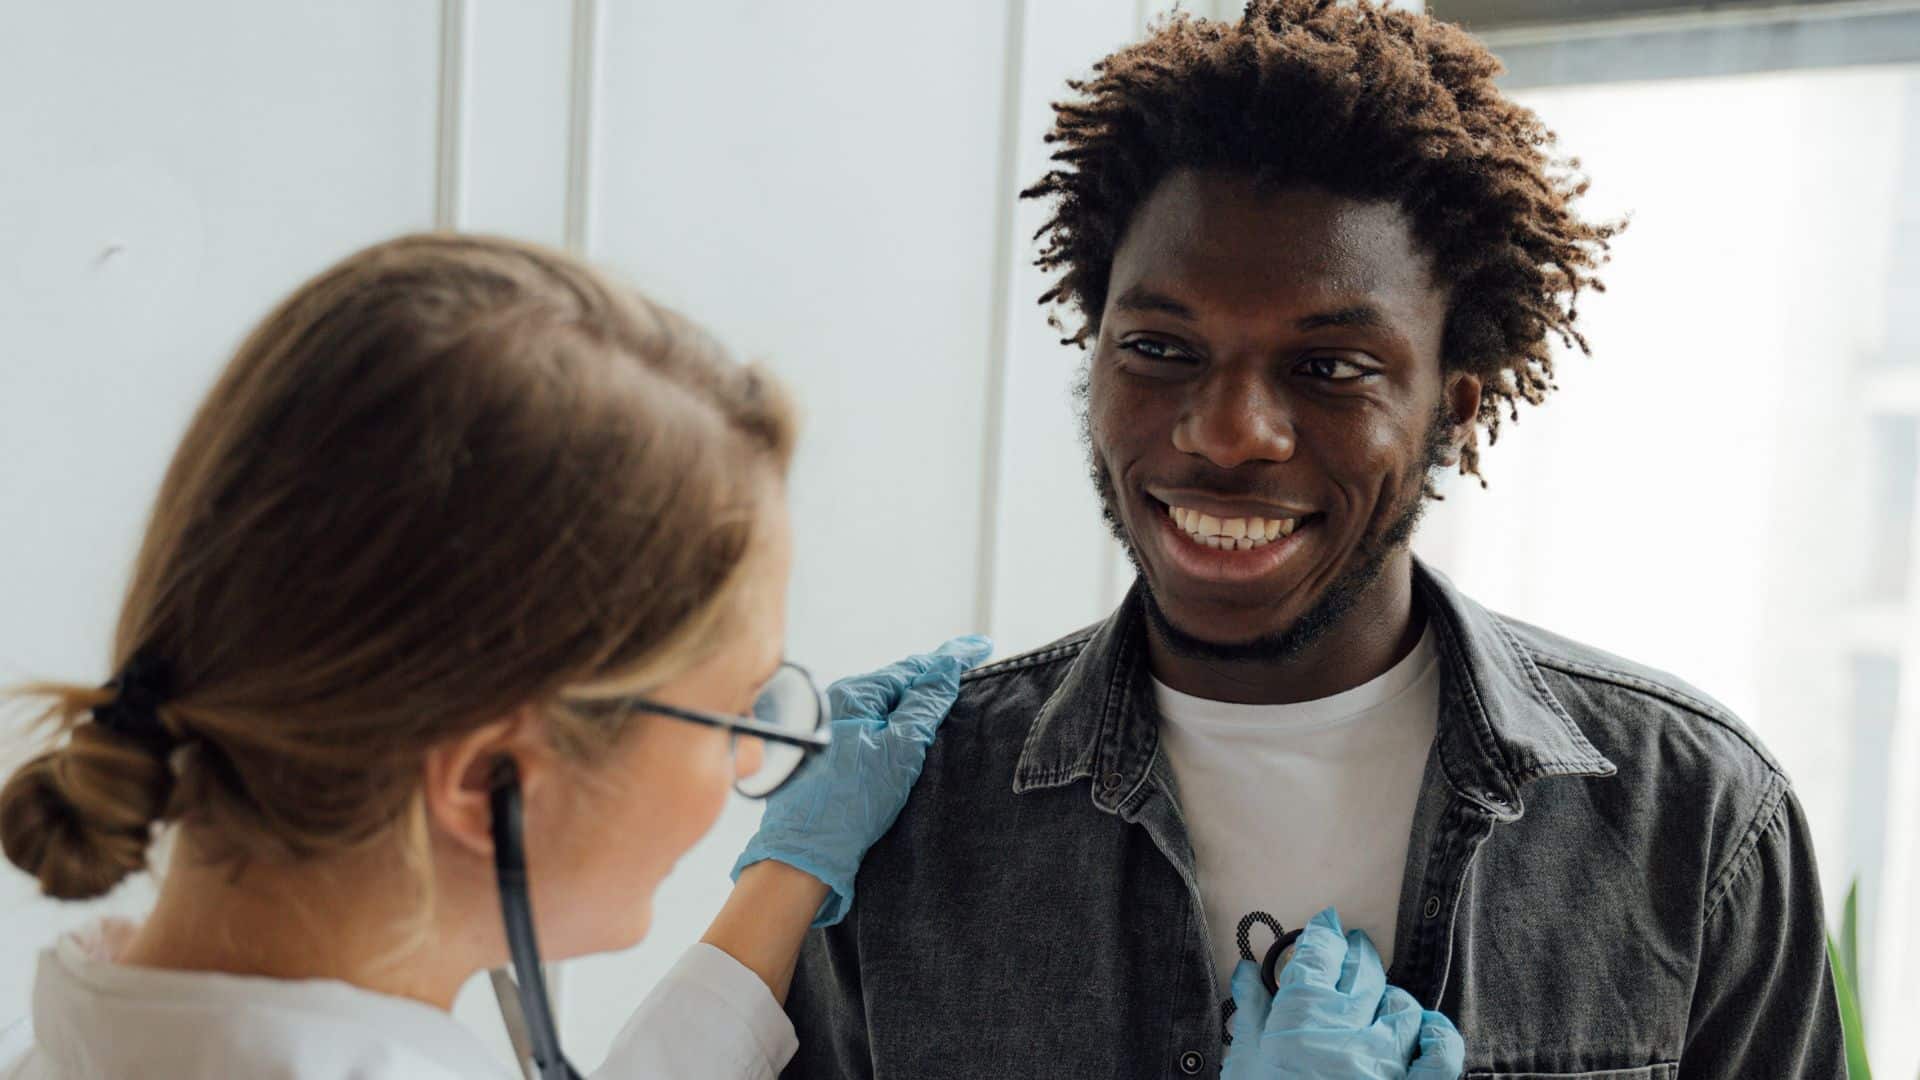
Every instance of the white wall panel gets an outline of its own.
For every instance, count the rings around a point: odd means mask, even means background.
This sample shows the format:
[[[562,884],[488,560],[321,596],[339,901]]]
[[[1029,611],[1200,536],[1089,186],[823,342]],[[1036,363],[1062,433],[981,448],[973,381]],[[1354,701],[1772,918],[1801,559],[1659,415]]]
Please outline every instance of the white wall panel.
[[[458,224],[464,229],[515,236],[558,246],[564,239],[571,5],[557,0],[466,0],[465,152],[463,174],[464,212]]]
[[[1012,249],[1003,273],[1012,276],[1005,334],[1004,422],[991,629],[1003,652],[1025,651],[1102,617],[1117,597],[1126,564],[1101,521],[1088,471],[1071,388],[1087,354],[1063,343],[1036,302],[1052,278],[1032,265],[1038,248],[1033,236],[1051,213],[1048,205],[1024,199],[1014,214]],[[1051,150],[1042,140],[1052,124],[1052,103],[1066,96],[1067,79],[1086,76],[1096,60],[1136,37],[1139,27],[1163,5],[1117,0],[1051,0],[1026,6],[1016,168],[1022,188],[1047,172]]]
[[[12,5],[0,36],[0,236],[0,620],[0,683],[32,676],[104,681],[110,634],[140,529],[168,457],[198,400],[244,331],[281,294],[325,263],[370,240],[431,223],[437,12],[433,4],[362,0],[272,5],[236,0],[198,0],[189,5],[75,2]],[[30,881],[9,869],[0,881],[0,1025],[25,1012],[32,954],[59,929],[105,909],[137,913],[151,896],[144,880],[100,905],[58,905],[35,897]],[[21,747],[18,730],[4,731],[9,761]]]
[[[1006,2],[904,6],[872,0],[816,5],[716,0],[698,4],[604,5],[589,250],[653,295],[690,313],[743,354],[766,360],[795,386],[807,418],[792,491],[798,538],[790,652],[830,676],[870,667],[972,629],[980,522],[983,428],[997,237],[995,219],[1007,21]],[[727,889],[726,871],[757,820],[757,808],[740,805],[688,859],[658,897],[656,931],[637,952],[567,965],[564,1039],[581,1062],[595,1062],[644,990],[703,928]]]

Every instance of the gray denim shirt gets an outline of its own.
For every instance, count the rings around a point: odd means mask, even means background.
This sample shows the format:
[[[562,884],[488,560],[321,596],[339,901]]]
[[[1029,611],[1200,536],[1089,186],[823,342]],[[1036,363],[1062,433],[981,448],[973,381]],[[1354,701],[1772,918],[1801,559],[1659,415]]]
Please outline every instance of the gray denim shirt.
[[[1844,1078],[1841,1026],[1825,951],[1821,894],[1803,813],[1784,774],[1737,718],[1680,681],[1484,610],[1427,567],[1415,566],[1417,603],[1435,628],[1442,669],[1441,718],[1417,805],[1389,977],[1456,1021],[1467,1041],[1468,1077]],[[1222,998],[1176,786],[1160,747],[1137,592],[1104,624],[970,674],[901,819],[864,862],[849,919],[808,939],[788,1006],[802,1045],[786,1077],[892,1080],[1031,1076],[1070,1080],[1217,1075],[1222,1052]]]

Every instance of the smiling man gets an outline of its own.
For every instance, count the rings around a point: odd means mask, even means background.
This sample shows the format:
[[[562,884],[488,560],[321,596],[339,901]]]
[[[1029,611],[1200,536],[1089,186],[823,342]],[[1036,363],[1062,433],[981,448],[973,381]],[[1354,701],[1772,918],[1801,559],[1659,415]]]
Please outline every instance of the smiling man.
[[[1238,958],[1329,905],[1374,938],[1396,983],[1457,1021],[1476,1077],[1840,1077],[1846,1073],[1807,827],[1785,776],[1735,717],[1679,680],[1484,610],[1411,555],[1409,544],[1440,468],[1478,473],[1480,434],[1551,390],[1550,338],[1579,342],[1574,314],[1614,231],[1576,214],[1579,181],[1548,157],[1552,136],[1494,86],[1495,60],[1462,31],[1423,17],[1317,0],[1256,0],[1234,25],[1175,16],[1144,41],[1105,59],[1056,114],[1057,167],[1027,194],[1054,200],[1042,258],[1088,358],[1084,420],[1092,475],[1110,523],[1140,571],[1137,587],[1105,623],[970,675],[901,820],[865,862],[851,916],[809,941],[789,1003],[802,1039],[790,1076],[912,1078],[1044,1075],[1063,1079],[1216,1074],[1221,1064],[1226,977]]]

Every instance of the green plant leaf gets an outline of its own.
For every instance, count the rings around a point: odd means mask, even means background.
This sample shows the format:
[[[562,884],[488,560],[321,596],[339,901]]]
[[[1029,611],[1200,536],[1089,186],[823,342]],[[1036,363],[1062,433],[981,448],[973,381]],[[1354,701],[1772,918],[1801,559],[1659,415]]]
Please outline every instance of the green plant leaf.
[[[1843,907],[1842,922],[1838,946],[1848,981],[1854,988],[1857,994],[1860,987],[1860,976],[1858,964],[1857,931],[1857,908],[1858,878],[1851,882]]]
[[[1859,1004],[1851,975],[1843,966],[1840,946],[1830,934],[1827,939],[1827,949],[1834,976],[1836,992],[1843,1030],[1849,1080],[1872,1080],[1866,1052],[1865,1036]]]

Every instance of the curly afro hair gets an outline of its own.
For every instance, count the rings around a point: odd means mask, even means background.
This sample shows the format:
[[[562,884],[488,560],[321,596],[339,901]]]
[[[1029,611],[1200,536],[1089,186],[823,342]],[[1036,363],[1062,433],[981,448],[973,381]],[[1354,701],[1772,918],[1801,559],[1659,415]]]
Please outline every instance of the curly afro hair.
[[[1495,440],[1504,410],[1517,420],[1519,400],[1538,404],[1554,386],[1549,336],[1588,351],[1575,325],[1580,291],[1604,288],[1595,275],[1622,223],[1584,222],[1573,207],[1587,186],[1576,161],[1552,157],[1555,139],[1534,114],[1505,97],[1493,81],[1502,68],[1492,53],[1461,29],[1426,16],[1331,0],[1251,0],[1238,23],[1203,20],[1179,12],[1159,23],[1146,39],[1100,60],[1089,78],[1068,83],[1075,96],[1054,106],[1052,170],[1021,196],[1054,200],[1037,265],[1058,275],[1040,303],[1070,305],[1081,317],[1064,341],[1085,347],[1097,333],[1115,251],[1137,207],[1169,173],[1184,169],[1239,171],[1274,187],[1313,186],[1352,198],[1398,203],[1433,259],[1436,278],[1452,288],[1441,359],[1447,369],[1474,373],[1484,382],[1479,422]],[[1479,475],[1477,429],[1463,450],[1461,472]]]

